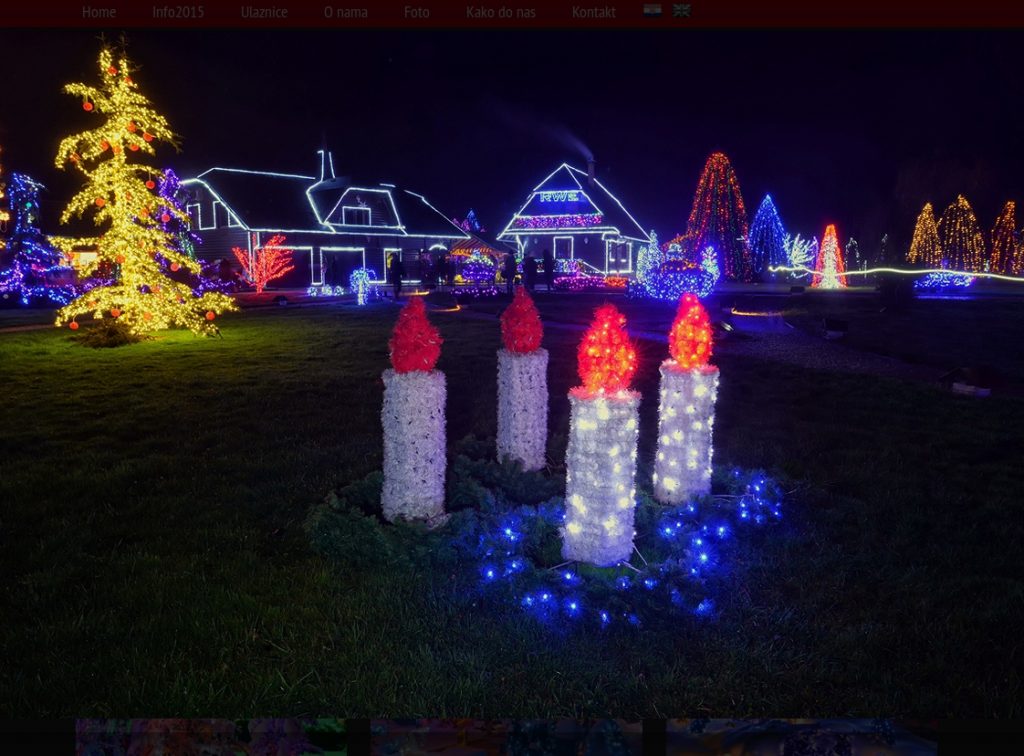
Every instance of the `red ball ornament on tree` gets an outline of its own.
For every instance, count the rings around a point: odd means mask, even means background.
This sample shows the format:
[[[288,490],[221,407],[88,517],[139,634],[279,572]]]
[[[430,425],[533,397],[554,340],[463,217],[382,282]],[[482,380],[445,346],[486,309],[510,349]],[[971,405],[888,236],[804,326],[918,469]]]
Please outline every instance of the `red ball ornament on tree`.
[[[133,133],[137,131],[137,127],[135,123],[130,121],[127,127],[128,131]]]
[[[172,219],[171,215],[167,213],[163,213],[161,216],[161,221],[164,223],[169,223]]]
[[[690,369],[706,365],[712,353],[712,330],[708,315],[697,297],[691,293],[687,293],[680,300],[678,310],[669,335],[669,347],[671,356],[681,368]]]
[[[94,108],[94,104],[88,101],[84,101],[82,106],[85,111],[87,112],[91,112]]]
[[[636,350],[629,340],[625,327],[626,319],[614,305],[606,304],[596,309],[592,326],[585,335],[578,349],[578,366],[584,389],[591,394],[614,394],[628,389],[637,367]]]
[[[79,329],[79,325],[77,322],[73,321],[69,323],[69,328],[72,330],[77,330]]]
[[[215,312],[211,311],[207,311],[205,315],[206,319],[206,320],[210,321],[214,320],[216,316]]]
[[[176,262],[174,262],[169,265],[171,271],[176,272],[180,269],[180,264]]]
[[[154,181],[148,179],[145,183],[146,188],[150,190],[154,189],[156,185]]]
[[[126,259],[124,255],[117,255],[115,259],[118,264],[122,264],[124,263]]]
[[[103,151],[107,150],[110,146],[110,143],[106,140],[105,139],[100,141],[101,150]]]
[[[129,147],[130,150],[134,152],[139,150],[139,146],[136,144],[131,144]]]
[[[112,308],[110,311],[112,317],[117,318],[121,315],[121,310],[118,308]]]
[[[112,65],[107,68],[107,73],[111,75],[116,75],[117,73],[117,68]]]
[[[97,206],[102,208],[105,204],[105,199],[101,197],[97,197],[99,198],[96,198],[95,203]]]
[[[389,343],[391,361],[395,371],[401,373],[433,370],[440,355],[440,348],[443,341],[438,331],[427,319],[425,305],[420,297],[412,297],[401,312]]]
[[[151,320],[153,316],[152,313],[148,312],[144,312],[143,315],[144,320],[149,321]]]
[[[529,353],[537,350],[540,346],[543,333],[543,328],[538,312],[532,299],[522,286],[516,290],[512,303],[501,315],[501,332],[504,345],[507,351],[515,353]]]
[[[153,135],[148,133],[144,132],[143,137],[146,142],[150,142],[154,139]]]

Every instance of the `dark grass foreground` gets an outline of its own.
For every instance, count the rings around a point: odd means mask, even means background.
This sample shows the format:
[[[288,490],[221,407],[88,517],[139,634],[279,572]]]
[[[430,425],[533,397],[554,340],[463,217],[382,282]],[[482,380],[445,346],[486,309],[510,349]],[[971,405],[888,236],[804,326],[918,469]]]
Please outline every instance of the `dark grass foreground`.
[[[555,632],[526,619],[518,607],[469,612],[449,594],[449,575],[365,561],[339,574],[313,552],[302,525],[326,494],[381,467],[380,384],[394,308],[360,310],[325,307],[250,312],[224,318],[222,341],[175,334],[118,349],[92,350],[70,343],[65,332],[43,331],[0,335],[4,398],[0,406],[0,617],[0,708],[8,716],[248,716],[256,714],[415,715],[766,715],[1021,716],[1024,597],[1021,438],[1024,403],[1017,399],[962,400],[921,384],[813,371],[772,362],[724,357],[715,436],[717,463],[765,470],[805,485],[787,501],[784,523],[738,545],[729,591],[717,597],[716,620],[684,620],[669,630],[630,632]],[[493,434],[497,323],[454,313],[433,313],[447,341],[440,364],[449,380],[449,439]],[[552,433],[564,441],[579,332],[549,327],[544,341],[551,353]],[[657,369],[666,346],[642,341],[638,388],[643,391],[641,463],[653,454]]]

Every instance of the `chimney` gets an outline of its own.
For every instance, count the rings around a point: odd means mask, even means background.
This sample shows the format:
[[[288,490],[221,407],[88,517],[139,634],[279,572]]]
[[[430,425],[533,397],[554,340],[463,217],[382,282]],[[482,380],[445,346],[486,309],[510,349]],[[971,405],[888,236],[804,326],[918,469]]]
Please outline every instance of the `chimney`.
[[[320,157],[320,180],[321,182],[328,178],[332,179],[335,178],[335,173],[332,154],[328,151],[322,149],[317,151]],[[329,177],[327,174],[329,169]]]
[[[587,162],[588,184],[592,187],[594,187],[596,178],[595,167],[595,162],[593,158],[594,157],[590,157]]]

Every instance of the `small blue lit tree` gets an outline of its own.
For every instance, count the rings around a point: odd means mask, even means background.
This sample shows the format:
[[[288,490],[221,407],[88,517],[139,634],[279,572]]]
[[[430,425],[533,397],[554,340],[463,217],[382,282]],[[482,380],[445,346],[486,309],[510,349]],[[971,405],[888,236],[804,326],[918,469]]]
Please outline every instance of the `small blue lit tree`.
[[[756,277],[764,277],[771,266],[786,265],[785,231],[779,214],[770,194],[764,197],[755,215],[750,229],[749,244],[752,254],[753,272]]]

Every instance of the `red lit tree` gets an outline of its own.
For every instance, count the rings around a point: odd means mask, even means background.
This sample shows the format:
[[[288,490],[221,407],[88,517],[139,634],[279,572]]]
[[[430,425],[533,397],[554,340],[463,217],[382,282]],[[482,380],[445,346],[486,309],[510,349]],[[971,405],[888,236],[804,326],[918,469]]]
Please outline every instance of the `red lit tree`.
[[[719,268],[727,279],[748,281],[752,276],[752,258],[748,243],[748,221],[742,196],[736,175],[727,157],[722,153],[716,152],[708,158],[698,183],[687,227],[687,236],[693,240],[693,249],[702,250],[709,246],[715,249],[718,259]]]
[[[1015,201],[1008,201],[1000,214],[992,231],[992,246],[990,262],[990,270],[997,273],[1014,274],[1020,263],[1018,259],[1020,253],[1016,229]]]
[[[293,251],[283,246],[286,238],[282,235],[274,235],[261,246],[257,246],[258,236],[253,234],[252,239],[253,249],[251,253],[238,247],[234,247],[232,251],[242,267],[246,277],[255,287],[257,293],[262,293],[268,283],[278,279],[294,269],[292,262]]]
[[[695,294],[687,293],[680,300],[678,310],[669,335],[670,354],[680,368],[690,369],[706,365],[710,358],[712,350],[712,330],[708,315]]]
[[[831,289],[847,287],[846,271],[842,249],[838,242],[837,232],[834,224],[828,224],[815,264],[815,272],[812,278],[812,287]]]
[[[626,319],[614,305],[606,304],[596,309],[592,326],[586,333],[578,349],[578,367],[585,391],[589,394],[614,394],[628,389],[636,368],[636,350],[630,341],[625,327]]]

